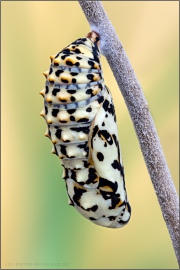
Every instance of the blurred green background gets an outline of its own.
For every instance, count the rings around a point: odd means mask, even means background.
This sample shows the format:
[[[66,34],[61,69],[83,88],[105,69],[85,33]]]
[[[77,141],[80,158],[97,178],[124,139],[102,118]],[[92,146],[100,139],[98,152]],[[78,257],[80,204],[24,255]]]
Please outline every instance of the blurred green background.
[[[130,223],[122,229],[110,229],[97,226],[85,219],[67,203],[67,197],[59,159],[51,153],[52,143],[43,136],[46,127],[44,119],[38,116],[43,107],[43,100],[39,93],[45,82],[42,72],[48,69],[50,64],[49,56],[57,53],[64,47],[78,38],[83,37],[91,30],[77,1],[3,1],[1,5],[2,11],[2,188],[2,268],[9,269],[64,269],[68,268],[139,269],[179,269],[171,242],[153,187],[151,183],[126,106],[110,69],[104,56],[102,60],[105,80],[112,93],[115,104],[126,177],[126,184],[132,208],[132,217]],[[179,18],[177,1],[105,1],[103,5],[117,33],[121,40],[143,89],[149,105],[175,185],[178,191],[178,167],[179,161],[178,151],[179,147],[178,136],[178,102],[179,98],[178,87],[178,62]]]

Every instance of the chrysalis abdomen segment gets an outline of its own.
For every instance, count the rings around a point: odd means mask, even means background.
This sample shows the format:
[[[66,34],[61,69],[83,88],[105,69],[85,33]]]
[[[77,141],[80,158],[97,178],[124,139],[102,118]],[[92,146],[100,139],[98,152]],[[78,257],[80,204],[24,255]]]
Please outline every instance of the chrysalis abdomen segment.
[[[130,220],[131,211],[126,192],[122,159],[119,146],[118,137],[114,107],[111,95],[109,89],[105,86],[100,61],[100,56],[97,35],[92,34],[90,38],[79,39],[68,46],[55,56],[51,57],[52,62],[49,71],[45,72],[46,80],[45,88],[40,92],[44,97],[44,109],[41,114],[45,118],[48,128],[46,134],[51,140],[53,144],[53,152],[61,159],[61,163],[64,168],[63,177],[66,182],[67,191],[69,198],[69,203],[75,207],[82,215],[96,224],[107,227],[117,228],[125,225]]]

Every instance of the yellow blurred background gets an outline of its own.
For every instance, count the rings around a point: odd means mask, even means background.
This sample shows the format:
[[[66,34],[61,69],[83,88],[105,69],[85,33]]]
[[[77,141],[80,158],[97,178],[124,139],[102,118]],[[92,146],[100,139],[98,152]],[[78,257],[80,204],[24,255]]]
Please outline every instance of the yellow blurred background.
[[[127,191],[132,205],[132,217],[130,223],[122,229],[110,229],[97,226],[85,219],[68,204],[66,191],[59,159],[51,153],[52,143],[43,136],[46,127],[45,122],[39,115],[43,107],[43,100],[39,93],[45,82],[42,72],[48,69],[50,64],[49,56],[57,53],[64,47],[78,38],[83,37],[90,31],[88,23],[77,1],[3,1],[1,5],[2,11],[2,131],[2,263],[2,269],[88,269],[179,269],[169,235],[149,176],[144,162],[132,123],[123,99],[104,56],[102,60],[105,80],[113,95],[118,122],[119,134],[125,169]],[[125,49],[143,89],[149,105],[176,188],[178,191],[178,166],[179,162],[178,121],[178,102],[179,98],[178,87],[178,62],[179,18],[177,1],[104,1],[103,5]]]

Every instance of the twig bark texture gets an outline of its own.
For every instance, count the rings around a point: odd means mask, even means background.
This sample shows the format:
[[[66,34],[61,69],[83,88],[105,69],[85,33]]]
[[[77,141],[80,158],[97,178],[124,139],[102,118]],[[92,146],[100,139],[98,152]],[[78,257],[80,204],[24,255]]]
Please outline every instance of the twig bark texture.
[[[179,213],[178,196],[167,165],[155,126],[151,115],[149,111],[147,102],[145,98],[140,85],[137,79],[133,69],[128,59],[120,41],[117,36],[114,29],[107,16],[100,1],[79,1],[79,3],[84,12],[92,30],[98,33],[100,37],[101,51],[106,58],[112,70],[121,91],[124,98],[136,131],[139,142],[156,194],[162,211],[163,216],[170,234],[178,262],[180,263],[179,252]]]

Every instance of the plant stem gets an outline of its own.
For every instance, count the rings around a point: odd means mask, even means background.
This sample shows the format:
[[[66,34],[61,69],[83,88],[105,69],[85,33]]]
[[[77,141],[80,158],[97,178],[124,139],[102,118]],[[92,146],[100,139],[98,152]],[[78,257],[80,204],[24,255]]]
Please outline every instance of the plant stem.
[[[106,58],[112,70],[123,96],[132,120],[140,145],[156,194],[160,205],[163,216],[167,226],[178,262],[180,265],[179,250],[179,211],[178,196],[169,170],[152,117],[149,111],[148,104],[145,98],[140,85],[137,79],[133,69],[129,61],[122,45],[113,27],[106,14],[100,1],[78,1],[90,25],[91,31],[94,31],[100,35],[101,51]]]

